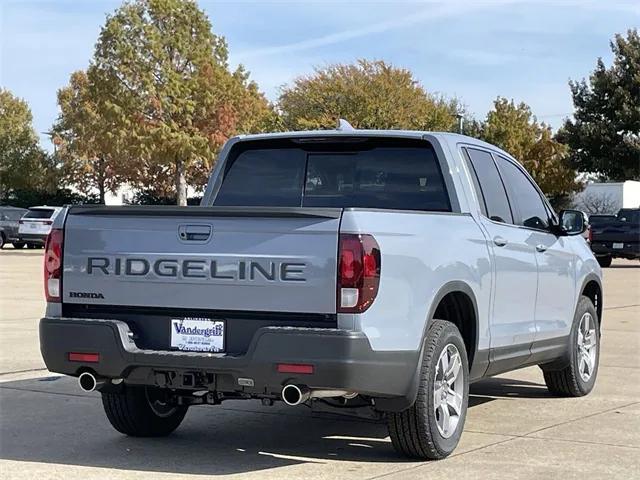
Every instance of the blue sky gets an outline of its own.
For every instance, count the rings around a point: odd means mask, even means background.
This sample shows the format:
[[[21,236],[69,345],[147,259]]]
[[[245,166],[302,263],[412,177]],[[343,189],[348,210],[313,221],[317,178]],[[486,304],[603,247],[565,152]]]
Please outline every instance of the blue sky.
[[[410,69],[428,91],[461,98],[475,117],[483,118],[498,94],[528,103],[539,119],[556,127],[573,110],[567,80],[587,77],[600,55],[608,65],[611,60],[609,42],[615,33],[640,26],[640,0],[515,0],[390,2],[368,1],[231,1],[199,0],[213,24],[214,33],[224,35],[229,43],[231,65],[243,63],[269,99],[276,100],[279,87],[299,75],[311,73],[314,67],[339,62],[351,62],[358,58],[381,59]],[[28,101],[33,111],[35,127],[40,132],[48,130],[57,116],[56,90],[65,84],[73,70],[87,68],[105,15],[118,7],[121,2],[108,0],[0,0],[0,84]],[[51,147],[43,135],[43,146]]]

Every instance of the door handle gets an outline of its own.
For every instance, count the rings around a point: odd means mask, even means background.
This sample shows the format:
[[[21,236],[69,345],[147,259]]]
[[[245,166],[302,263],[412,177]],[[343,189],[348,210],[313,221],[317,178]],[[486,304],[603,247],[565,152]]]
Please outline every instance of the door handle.
[[[180,225],[178,228],[178,236],[181,241],[198,242],[202,243],[208,241],[211,235],[211,231],[212,229],[210,225]]]
[[[540,244],[536,246],[536,251],[541,253],[546,251],[548,247],[542,244]]]
[[[505,246],[508,243],[507,239],[504,238],[500,236],[495,236],[497,237],[494,237],[493,241],[495,245],[501,247]]]

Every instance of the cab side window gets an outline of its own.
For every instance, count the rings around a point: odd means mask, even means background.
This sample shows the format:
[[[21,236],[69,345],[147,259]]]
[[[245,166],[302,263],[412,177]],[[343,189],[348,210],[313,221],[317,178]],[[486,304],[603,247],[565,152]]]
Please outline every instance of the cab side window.
[[[499,155],[495,155],[498,168],[507,188],[509,198],[516,211],[514,214],[516,224],[530,228],[543,230],[548,228],[549,224],[549,215],[544,203],[539,192],[528,177],[524,174],[522,170],[511,161]]]
[[[492,157],[488,152],[471,148],[463,148],[463,151],[469,163],[473,181],[483,214],[492,220],[503,223],[513,223],[513,218],[505,188]]]

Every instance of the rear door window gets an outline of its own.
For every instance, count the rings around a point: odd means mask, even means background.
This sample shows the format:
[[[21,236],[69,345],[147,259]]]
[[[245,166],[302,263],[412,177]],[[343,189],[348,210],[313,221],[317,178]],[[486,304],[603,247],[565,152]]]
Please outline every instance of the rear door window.
[[[429,144],[423,141],[392,141],[361,139],[357,142],[337,144],[280,145],[274,148],[246,149],[231,159],[214,205],[261,206],[347,207],[439,211],[451,211],[451,206],[443,177],[435,153]]]
[[[476,176],[476,181],[474,181],[474,187],[481,190],[476,193],[481,203],[481,209],[491,220],[503,223],[513,223],[513,218],[505,188],[492,157],[491,154],[485,151],[472,148],[463,149],[471,166],[472,172],[472,176]]]
[[[549,213],[538,190],[521,169],[512,162],[504,157],[496,154],[496,162],[508,191],[509,198],[516,207],[517,213],[516,224],[531,228],[543,230],[548,228],[549,224]]]

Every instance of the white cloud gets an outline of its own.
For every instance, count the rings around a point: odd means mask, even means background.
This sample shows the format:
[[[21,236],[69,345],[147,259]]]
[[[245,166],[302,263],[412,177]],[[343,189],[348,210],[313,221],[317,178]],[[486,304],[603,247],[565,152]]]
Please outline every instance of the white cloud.
[[[317,37],[286,44],[254,49],[242,52],[238,52],[235,56],[237,61],[243,61],[249,58],[262,57],[269,55],[279,55],[292,53],[345,42],[351,40],[371,35],[385,32],[431,21],[463,14],[467,14],[475,10],[501,6],[508,4],[518,3],[520,0],[494,0],[490,1],[480,1],[471,3],[458,1],[434,4],[427,9],[420,12],[361,27],[332,33]]]

